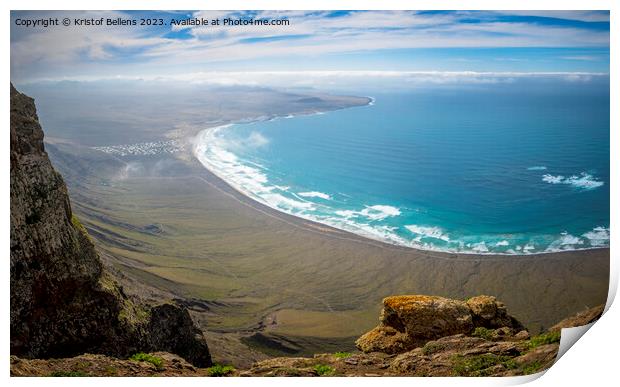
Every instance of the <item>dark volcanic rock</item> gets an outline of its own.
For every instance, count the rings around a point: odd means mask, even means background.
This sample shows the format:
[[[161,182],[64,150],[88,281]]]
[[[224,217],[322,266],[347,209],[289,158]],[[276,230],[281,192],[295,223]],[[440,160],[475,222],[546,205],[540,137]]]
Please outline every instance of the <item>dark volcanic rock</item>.
[[[72,212],[66,186],[62,178],[53,168],[43,145],[43,132],[39,123],[33,99],[17,92],[11,84],[10,147],[10,199],[11,215],[10,238],[10,300],[11,354],[29,358],[72,356],[86,352],[104,353],[122,357],[137,351],[156,351],[162,349],[172,351],[201,366],[211,364],[208,348],[203,335],[193,324],[187,310],[171,305],[159,306],[147,311],[133,304],[105,271],[101,261],[86,231]]]
[[[54,170],[44,150],[42,133],[32,99],[18,92],[11,86],[10,162],[11,250],[10,256],[11,286],[11,352],[33,357],[48,355],[54,356],[73,351],[75,347],[87,347],[91,345],[100,345],[104,341],[110,327],[110,316],[117,316],[121,308],[113,294],[105,290],[99,282],[102,275],[102,265],[91,242],[73,219],[67,191],[61,176]]]
[[[206,342],[201,331],[195,326],[187,310],[178,306],[169,304],[152,307],[148,328],[149,338],[151,342],[150,347],[159,351],[165,351],[177,354],[198,367],[205,367],[211,365],[211,360]]]

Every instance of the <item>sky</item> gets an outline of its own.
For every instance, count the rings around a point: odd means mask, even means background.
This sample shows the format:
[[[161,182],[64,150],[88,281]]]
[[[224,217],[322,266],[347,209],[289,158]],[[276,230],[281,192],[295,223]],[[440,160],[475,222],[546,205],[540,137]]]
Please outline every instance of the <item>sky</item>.
[[[606,11],[232,11],[148,11],[12,11],[11,16],[11,78],[13,82],[24,83],[46,80],[95,80],[113,78],[146,79],[164,78],[232,83],[254,82],[262,77],[274,79],[282,72],[293,79],[300,71],[318,77],[349,75],[365,76],[369,74],[384,76],[395,74],[440,78],[488,74],[572,73],[582,77],[609,72],[610,13]],[[72,26],[29,27],[17,25],[18,20],[49,18],[88,18],[123,19],[162,18],[167,26]],[[171,26],[169,21],[191,18],[284,19],[289,21],[287,26]]]

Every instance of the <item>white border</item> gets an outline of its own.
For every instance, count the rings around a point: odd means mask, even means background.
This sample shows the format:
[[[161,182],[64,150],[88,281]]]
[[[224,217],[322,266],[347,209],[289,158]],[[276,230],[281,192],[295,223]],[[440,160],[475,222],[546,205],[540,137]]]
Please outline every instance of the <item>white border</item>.
[[[226,10],[263,9],[299,10],[338,9],[371,9],[494,10],[611,10],[611,69],[618,69],[618,27],[615,13],[620,9],[620,2],[613,0],[539,0],[535,1],[505,0],[471,0],[466,2],[457,0],[376,1],[368,0],[341,0],[337,2],[325,0],[306,1],[262,0],[253,1],[233,0],[227,1],[213,0],[209,1],[187,0],[166,1],[154,0],[147,2],[143,0],[96,0],[85,2],[58,0],[53,3],[42,0],[3,1],[1,6],[4,10],[2,50],[5,54],[2,67],[7,89],[10,76],[9,54],[10,40],[9,9],[63,9],[72,10],[89,9],[93,10],[122,9],[222,9]],[[617,305],[608,310],[601,320],[592,327],[584,337],[541,378],[534,381],[536,386],[592,385],[601,386],[616,384],[618,364],[616,351],[619,343],[615,328],[620,325],[620,313]],[[206,383],[230,386],[253,384],[258,385],[304,385],[320,383],[331,385],[354,384],[371,385],[381,384],[400,385],[467,385],[476,386],[497,384],[508,385],[522,383],[533,378],[477,378],[473,379],[455,378],[386,378],[382,379],[358,378],[285,379],[281,378],[228,378],[212,379],[176,378],[173,383],[202,386]],[[0,242],[5,255],[1,302],[3,312],[1,338],[4,348],[1,359],[4,365],[4,377],[9,377],[9,274],[8,266],[10,214],[9,199],[9,143],[8,139],[9,113],[9,92],[0,93],[5,138],[0,143],[4,166],[0,171],[2,178],[2,193],[4,200],[0,208],[0,218],[4,220],[1,227],[3,237]],[[611,196],[611,277],[607,309],[616,295],[618,283],[618,268],[615,244],[618,233],[616,226],[619,193],[616,179],[618,170],[619,157],[616,151],[620,140],[618,136],[618,77],[616,71],[611,71],[611,144],[616,147],[611,150],[610,190]],[[8,382],[18,385],[44,384],[55,385],[81,385],[85,380],[67,378],[44,378],[38,379],[12,378]],[[113,383],[140,385],[168,385],[172,380],[156,378],[114,378]],[[104,378],[90,378],[85,382],[95,385],[107,385],[112,381]]]

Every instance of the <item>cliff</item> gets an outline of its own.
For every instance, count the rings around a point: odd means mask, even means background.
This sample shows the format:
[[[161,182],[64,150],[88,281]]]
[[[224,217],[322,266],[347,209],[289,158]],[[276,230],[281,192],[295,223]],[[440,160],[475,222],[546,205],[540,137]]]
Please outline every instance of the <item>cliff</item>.
[[[209,366],[211,362],[208,346],[201,332],[194,324],[187,310],[176,305],[166,304],[153,307],[142,307],[126,296],[122,289],[106,271],[86,231],[72,212],[67,189],[61,176],[54,169],[45,151],[42,130],[37,115],[33,99],[18,92],[11,84],[10,141],[10,202],[11,214],[10,237],[10,346],[11,354],[29,358],[70,357],[87,352],[122,357],[141,351],[165,351],[174,353],[197,366]]]

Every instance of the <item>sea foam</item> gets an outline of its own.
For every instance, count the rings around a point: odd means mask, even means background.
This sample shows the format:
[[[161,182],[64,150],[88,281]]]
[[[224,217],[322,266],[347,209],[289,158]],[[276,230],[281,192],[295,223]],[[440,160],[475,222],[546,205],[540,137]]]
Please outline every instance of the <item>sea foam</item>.
[[[565,177],[561,175],[556,175],[546,174],[542,176],[542,181],[552,184],[564,184],[571,185],[577,188],[584,189],[588,190],[597,188],[605,184],[604,182],[596,179],[593,175],[583,172],[578,175],[573,175],[569,177]]]
[[[353,218],[364,217],[368,219],[373,221],[386,219],[386,218],[400,215],[401,213],[399,209],[395,207],[387,205],[372,205],[358,211],[356,210],[340,210],[335,212],[336,214],[346,218]]]
[[[432,238],[442,240],[446,242],[450,242],[449,236],[445,234],[441,228],[434,226],[426,226],[410,225],[406,225],[405,228],[411,232],[419,236],[417,238]]]
[[[489,250],[484,241],[480,241],[482,242],[475,243],[470,245],[472,251],[480,253],[487,253],[490,251]]]
[[[590,231],[583,234],[582,236],[588,239],[591,245],[596,247],[600,246],[604,246],[608,245],[610,238],[610,232],[609,228],[601,227],[596,227]]]
[[[585,241],[580,238],[567,233],[568,232],[563,232],[559,238],[555,240],[550,244],[547,247],[545,251],[550,252],[566,250],[572,250],[580,246],[584,245]]]
[[[331,196],[328,194],[320,192],[314,191],[311,191],[307,192],[301,192],[297,194],[302,197],[316,198],[320,198],[326,200],[331,200]]]

